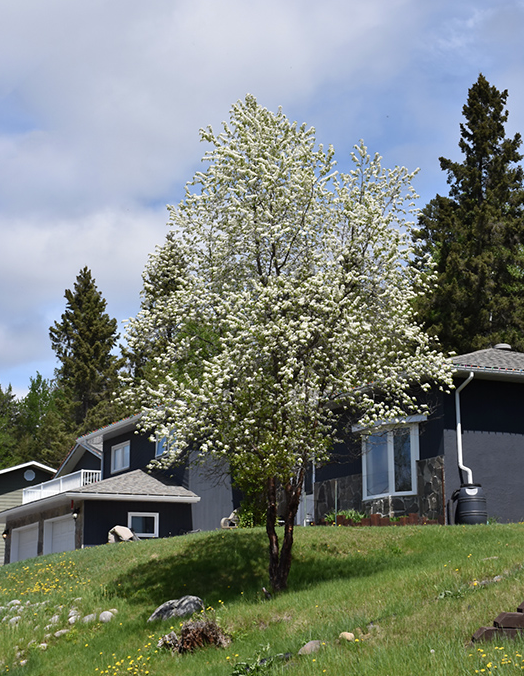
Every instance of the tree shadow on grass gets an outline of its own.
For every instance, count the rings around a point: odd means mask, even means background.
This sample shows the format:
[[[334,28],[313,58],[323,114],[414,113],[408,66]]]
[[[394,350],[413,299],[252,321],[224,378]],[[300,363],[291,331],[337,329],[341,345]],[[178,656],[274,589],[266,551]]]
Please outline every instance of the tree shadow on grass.
[[[183,547],[178,546],[175,554],[159,557],[154,554],[144,563],[138,564],[107,585],[106,591],[109,595],[126,598],[129,602],[138,604],[159,605],[164,602],[188,594],[198,595],[207,604],[216,608],[219,603],[237,600],[241,596],[248,601],[259,597],[263,585],[268,585],[268,543],[266,533],[260,530],[218,531],[202,537],[187,536]],[[289,591],[296,591],[310,587],[324,581],[371,576],[386,568],[401,568],[409,564],[410,557],[402,557],[384,551],[370,552],[365,556],[357,555],[332,556],[312,550],[305,552],[304,548],[293,562],[289,579]]]

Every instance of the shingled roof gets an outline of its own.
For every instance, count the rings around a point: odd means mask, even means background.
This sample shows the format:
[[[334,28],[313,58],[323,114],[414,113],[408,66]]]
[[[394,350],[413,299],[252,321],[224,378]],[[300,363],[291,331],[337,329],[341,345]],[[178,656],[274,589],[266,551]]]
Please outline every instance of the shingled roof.
[[[138,469],[85,486],[74,491],[68,491],[69,495],[75,494],[79,498],[89,499],[95,496],[99,498],[106,495],[109,499],[113,496],[128,497],[137,499],[150,498],[158,498],[162,500],[176,502],[196,502],[201,499],[193,492],[177,484],[171,482],[161,474],[153,475],[142,469]]]
[[[481,377],[508,380],[524,380],[524,353],[513,351],[509,345],[505,344],[501,344],[494,347],[456,356],[451,361],[457,368],[458,375],[462,375],[468,372],[473,372]]]

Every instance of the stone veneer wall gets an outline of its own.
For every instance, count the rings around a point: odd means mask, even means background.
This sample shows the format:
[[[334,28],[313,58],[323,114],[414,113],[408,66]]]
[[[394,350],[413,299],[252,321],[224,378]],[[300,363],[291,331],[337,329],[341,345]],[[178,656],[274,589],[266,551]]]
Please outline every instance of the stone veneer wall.
[[[381,514],[385,516],[396,517],[415,513],[432,520],[444,516],[445,512],[444,489],[444,460],[443,455],[431,458],[417,461],[418,479],[418,490],[416,495],[402,496],[390,496],[362,502],[362,474],[347,476],[316,483],[314,488],[315,502],[315,522],[318,523],[326,513],[334,511],[335,507],[335,486],[337,486],[338,510],[354,509],[367,514]]]

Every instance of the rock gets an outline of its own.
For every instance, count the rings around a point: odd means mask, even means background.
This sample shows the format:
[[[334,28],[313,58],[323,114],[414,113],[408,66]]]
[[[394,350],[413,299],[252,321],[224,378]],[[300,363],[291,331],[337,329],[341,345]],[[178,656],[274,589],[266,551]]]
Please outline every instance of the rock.
[[[177,599],[171,600],[166,602],[157,608],[149,618],[148,621],[152,621],[160,619],[164,620],[176,617],[182,617],[187,616],[204,609],[203,601],[199,597],[187,595]]]
[[[18,624],[18,623],[21,619],[21,617],[17,615],[8,620],[9,624],[9,625],[14,626]]]
[[[99,616],[99,621],[103,623],[107,623],[111,621],[114,617],[112,612],[110,611],[103,611]]]
[[[299,655],[311,654],[319,651],[323,643],[319,640],[311,640],[302,647],[298,652]]]
[[[46,643],[40,643],[38,647],[42,650],[46,650],[48,646],[47,645]]]
[[[56,631],[54,634],[54,636],[58,638],[68,633],[69,633],[70,630],[68,629],[63,629]]]
[[[108,534],[108,543],[122,542],[133,541],[138,541],[139,538],[134,534],[132,530],[125,526],[117,525],[110,530]]]
[[[109,609],[109,613],[110,612],[114,615],[118,614],[118,609],[112,608],[113,609]]]
[[[60,619],[59,615],[55,614],[49,620],[49,624],[52,625],[56,624],[58,623]]]
[[[8,606],[21,605],[21,601],[16,599],[11,601],[7,604]]]
[[[28,661],[27,659],[24,659],[20,661],[20,666],[24,666],[26,665]]]
[[[90,614],[83,617],[82,622],[87,624],[88,623],[94,622],[97,619],[96,614]]]
[[[355,637],[353,633],[351,632],[341,632],[339,636],[340,639],[343,639],[349,642],[351,642],[355,641]]]
[[[79,615],[73,615],[69,617],[68,622],[71,625],[75,624],[79,618]]]

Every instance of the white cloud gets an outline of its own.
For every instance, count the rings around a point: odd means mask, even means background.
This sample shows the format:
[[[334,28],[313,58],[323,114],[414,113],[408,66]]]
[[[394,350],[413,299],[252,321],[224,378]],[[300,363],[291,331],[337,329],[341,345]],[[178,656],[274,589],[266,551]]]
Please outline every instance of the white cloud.
[[[317,127],[320,141],[334,143],[342,157],[361,136],[387,163],[423,167],[418,181],[427,200],[444,185],[437,156],[457,156],[460,114],[468,90],[481,69],[497,87],[510,89],[510,121],[515,129],[524,129],[524,102],[521,98],[523,2],[519,1],[470,0],[423,3],[418,0],[285,0],[191,0],[91,0],[85,4],[63,0],[20,0],[0,3],[0,231],[3,251],[0,272],[0,384],[29,377],[44,364],[52,372],[47,328],[64,310],[63,294],[84,265],[90,267],[112,315],[121,320],[137,310],[142,270],[149,252],[164,239],[166,214],[162,204],[177,201],[205,150],[199,146],[198,129],[211,123],[216,129],[234,101],[250,92],[272,110],[281,104],[289,117]]]

